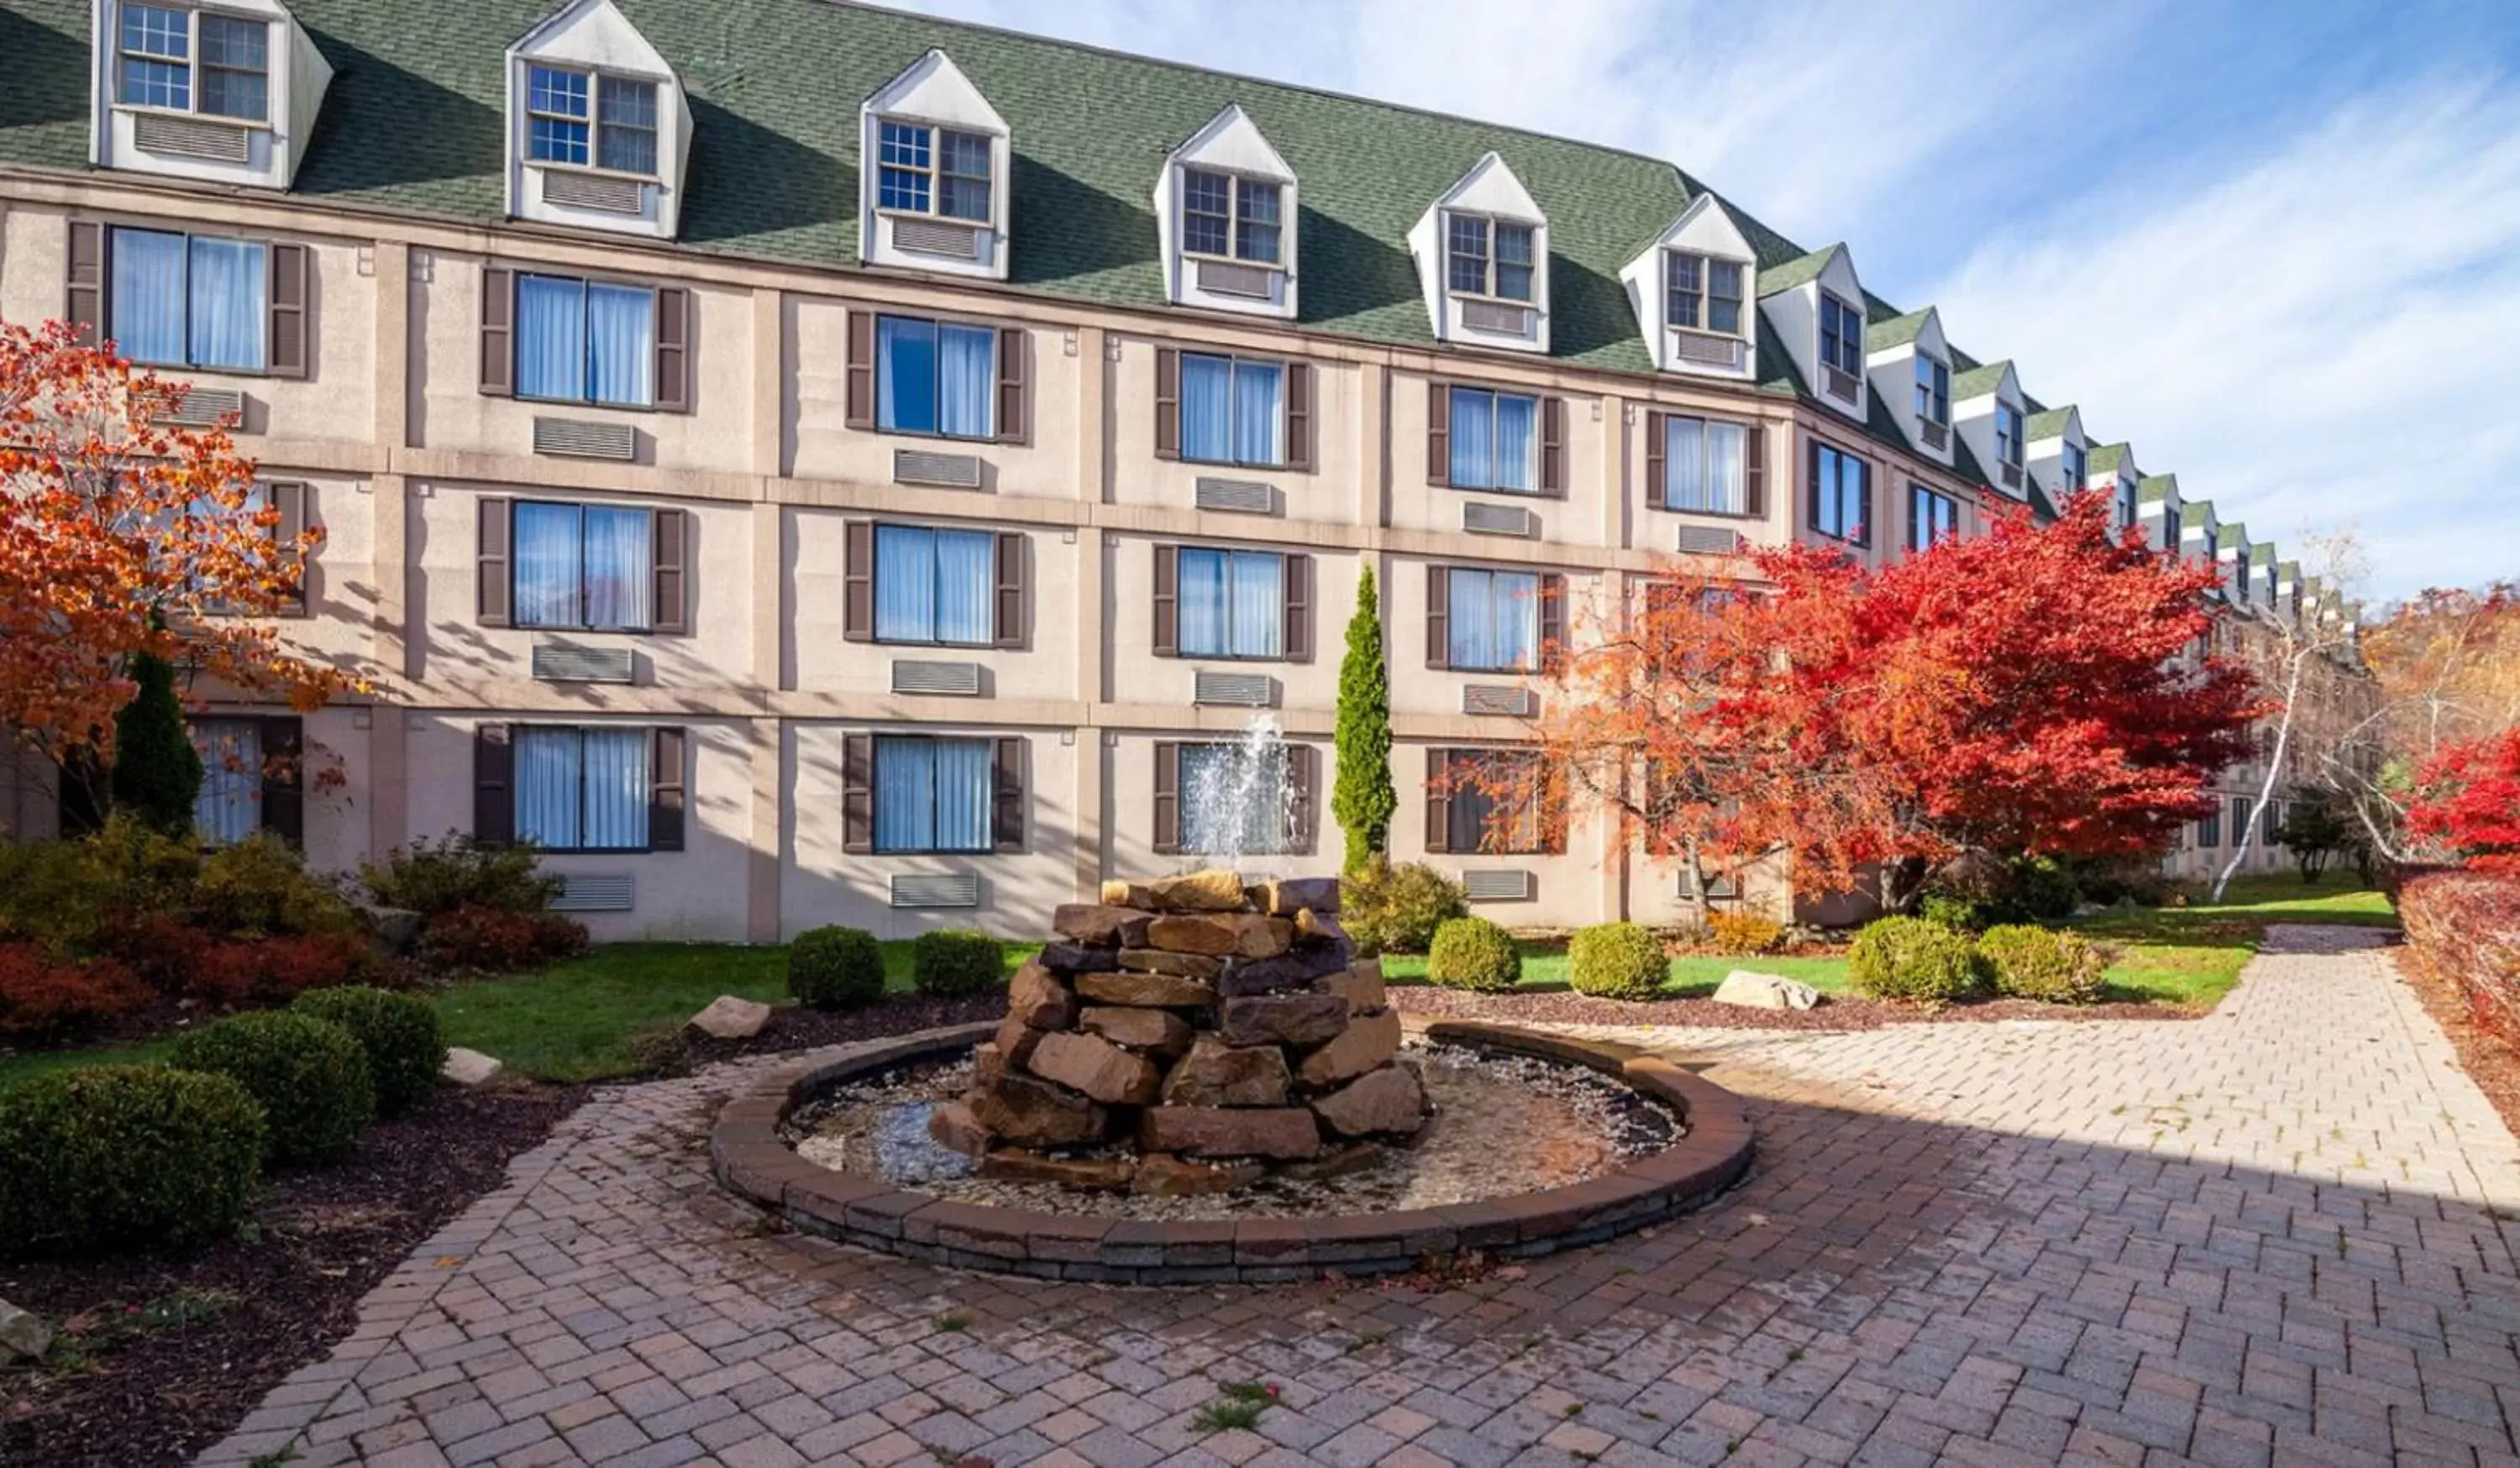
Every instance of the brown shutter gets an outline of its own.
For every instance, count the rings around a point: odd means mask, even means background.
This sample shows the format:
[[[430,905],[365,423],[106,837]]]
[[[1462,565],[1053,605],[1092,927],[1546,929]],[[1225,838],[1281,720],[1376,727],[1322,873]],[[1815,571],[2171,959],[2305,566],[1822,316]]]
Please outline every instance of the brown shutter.
[[[108,237],[106,227],[98,222],[72,221],[68,228],[66,319],[78,329],[76,339],[83,344],[100,345],[106,337],[107,318],[105,287],[108,276]]]
[[[309,608],[309,569],[297,544],[307,525],[307,487],[303,482],[276,482],[267,487],[270,504],[279,515],[273,534],[283,562],[291,569],[293,591],[278,599],[274,614],[284,617],[305,617]]]
[[[1314,560],[1309,555],[1290,554],[1283,556],[1282,590],[1282,654],[1288,662],[1310,662],[1313,656],[1314,596]]]
[[[689,555],[690,521],[686,510],[666,509],[653,512],[652,548],[652,630],[659,633],[685,633],[690,630]]]
[[[1176,348],[1159,347],[1156,352],[1155,375],[1155,396],[1154,452],[1159,459],[1177,460],[1180,456],[1180,354]]]
[[[1004,328],[997,333],[997,440],[1012,443],[1028,443],[1029,433],[1027,379],[1028,334],[1021,328]]]
[[[1285,465],[1290,469],[1309,470],[1315,467],[1314,433],[1315,371],[1309,363],[1291,363],[1286,366],[1283,434]]]
[[[1820,466],[1821,446],[1817,440],[1808,440],[1804,466],[1806,472],[1806,493],[1804,499],[1805,528],[1816,530],[1820,522]]]
[[[1153,546],[1152,649],[1155,656],[1178,656],[1178,548],[1168,545]]]
[[[1449,821],[1451,806],[1451,792],[1449,784],[1449,749],[1431,747],[1426,750],[1426,770],[1424,789],[1425,850],[1430,853],[1449,852]]]
[[[875,377],[876,315],[872,312],[852,310],[848,313],[845,375],[845,424],[852,429],[872,429],[875,425],[876,387]]]
[[[476,725],[474,733],[474,785],[473,835],[476,842],[487,845],[510,845],[515,841],[513,783],[513,751],[510,726],[501,722]]]
[[[1668,448],[1667,416],[1660,412],[1648,412],[1646,416],[1645,481],[1646,505],[1652,509],[1668,508]]]
[[[1179,813],[1179,743],[1159,740],[1154,746],[1153,788],[1153,848],[1159,854],[1174,854],[1180,851]]]
[[[843,850],[850,854],[865,854],[873,851],[874,800],[874,736],[869,734],[851,734],[843,736],[842,801]]]
[[[1449,572],[1446,567],[1430,565],[1427,569],[1426,633],[1426,666],[1435,669],[1449,669]]]
[[[692,295],[685,288],[661,288],[655,292],[654,378],[655,407],[663,412],[690,413],[694,406],[694,385],[692,368]]]
[[[995,645],[1003,647],[1019,648],[1025,645],[1026,621],[1025,568],[1027,538],[1022,532],[1002,532],[997,535],[995,554]]]
[[[295,717],[272,717],[258,720],[259,745],[264,762],[261,783],[261,829],[292,845],[303,845],[303,736],[301,720]]]
[[[1873,544],[1874,501],[1874,484],[1868,462],[1859,461],[1859,475],[1861,510],[1858,543],[1868,548]]]
[[[686,752],[688,740],[685,729],[678,727],[660,727],[651,730],[651,763],[649,850],[655,851],[679,851],[684,850],[687,803]]]
[[[476,567],[476,623],[485,626],[509,626],[512,618],[511,517],[512,502],[504,498],[486,497],[477,502]]]
[[[844,523],[843,610],[843,640],[862,643],[874,640],[875,590],[874,585],[874,526],[871,521],[855,520]]]
[[[1440,382],[1429,382],[1427,433],[1427,483],[1439,486],[1449,485],[1449,386]]]
[[[1553,673],[1562,665],[1565,634],[1565,578],[1562,573],[1547,572],[1540,577],[1539,628],[1541,641],[1541,671]]]
[[[514,396],[514,330],[515,285],[512,270],[484,263],[481,273],[479,350],[479,389],[483,395]]]
[[[994,739],[993,828],[993,846],[996,853],[1019,854],[1024,848],[1024,796],[1023,764],[1026,739],[1010,736]]]
[[[273,244],[267,247],[267,372],[276,378],[304,378],[309,375],[311,359],[308,326],[309,287],[309,250],[301,244]]]
[[[1744,510],[1752,517],[1763,517],[1767,512],[1766,480],[1766,454],[1767,432],[1764,423],[1754,422],[1744,425],[1744,475],[1745,479]]]
[[[1565,473],[1565,400],[1553,395],[1541,399],[1541,437],[1540,492],[1546,497],[1564,498],[1567,492]]]
[[[1292,843],[1296,854],[1311,855],[1317,848],[1318,819],[1319,750],[1311,743],[1288,746],[1289,776],[1294,804],[1292,815]]]

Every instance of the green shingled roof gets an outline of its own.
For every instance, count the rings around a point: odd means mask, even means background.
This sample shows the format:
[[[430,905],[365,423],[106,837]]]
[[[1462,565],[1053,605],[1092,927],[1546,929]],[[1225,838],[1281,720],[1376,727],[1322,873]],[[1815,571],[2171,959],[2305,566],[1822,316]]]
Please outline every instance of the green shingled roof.
[[[1822,274],[1833,257],[1846,250],[1842,242],[1773,265],[1763,265],[1756,282],[1756,292],[1761,298],[1813,282]]]
[[[2184,502],[2181,507],[2182,528],[2203,528],[2215,522],[2211,501]]]
[[[2070,405],[2033,413],[2027,418],[2026,436],[2033,441],[2062,435],[2074,411]]]
[[[2272,568],[2275,563],[2275,548],[2272,542],[2252,543],[2251,550],[2251,564]]]
[[[1910,343],[1916,339],[1925,321],[1932,313],[1931,307],[1871,324],[1867,329],[1865,345],[1868,352],[1883,350]]]
[[[2217,526],[2216,550],[2237,550],[2249,544],[2244,522],[2236,521]]]
[[[1952,395],[1955,401],[1984,395],[1996,391],[2009,364],[2008,360],[1999,360],[1956,373],[1952,386]]]
[[[2151,500],[2167,498],[2179,499],[2179,486],[2175,474],[2141,476],[2138,481],[2138,499]]]
[[[2298,585],[2302,581],[2300,563],[2296,560],[2285,560],[2278,563],[2277,568],[2279,580],[2283,582]]]
[[[2131,445],[2125,441],[2113,444],[2096,446],[2092,449],[2089,458],[2089,467],[2096,473],[2116,473],[2131,456]]]

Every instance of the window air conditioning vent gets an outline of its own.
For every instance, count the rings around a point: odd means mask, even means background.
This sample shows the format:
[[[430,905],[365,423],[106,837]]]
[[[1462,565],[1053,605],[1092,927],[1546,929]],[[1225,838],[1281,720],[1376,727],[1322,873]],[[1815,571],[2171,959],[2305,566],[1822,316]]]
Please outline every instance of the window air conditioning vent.
[[[1682,362],[1738,371],[1744,364],[1747,344],[1738,338],[1684,329],[1674,329],[1676,354]]]
[[[634,681],[634,650],[628,646],[588,646],[553,642],[536,642],[531,648],[531,674],[534,681],[553,682],[628,684]]]
[[[892,222],[893,244],[902,250],[966,260],[977,260],[979,253],[979,229],[968,226],[923,220],[896,219]]]
[[[636,216],[643,210],[645,183],[639,179],[550,169],[541,172],[544,200],[548,203]]]
[[[890,907],[898,909],[978,908],[980,901],[980,881],[977,873],[963,873],[894,874],[890,880]]]
[[[1682,553],[1724,556],[1738,555],[1743,542],[1739,532],[1726,528],[1683,525],[1678,528],[1676,548]]]
[[[243,164],[250,161],[250,129],[154,113],[135,113],[133,142],[140,151],[158,156],[215,162]]]
[[[532,450],[538,454],[629,462],[635,457],[636,432],[630,423],[538,417],[533,420]]]
[[[154,421],[162,424],[192,427],[233,426],[241,423],[246,400],[241,390],[178,385],[167,389]]]
[[[1920,441],[1925,447],[1938,451],[1946,451],[1949,443],[1949,429],[1946,424],[1932,422],[1920,422]]]
[[[977,455],[955,454],[914,449],[895,449],[893,478],[896,483],[959,489],[979,489],[982,484],[982,465]]]
[[[1493,685],[1471,684],[1462,689],[1462,709],[1465,714],[1533,718],[1537,712],[1537,697],[1530,689],[1517,685]]]
[[[982,690],[982,672],[980,664],[971,662],[897,659],[892,664],[892,691],[896,693],[968,696],[978,696]]]
[[[1202,476],[1195,481],[1194,502],[1197,510],[1243,513],[1271,514],[1276,512],[1275,493],[1272,486],[1261,482],[1225,479]]]
[[[1529,511],[1517,507],[1472,501],[1462,504],[1462,530],[1468,533],[1528,538],[1538,534],[1537,517]]]
[[[1523,337],[1532,335],[1533,310],[1528,307],[1479,300],[1463,300],[1462,304],[1462,323],[1467,329],[1485,333]]]
[[[1468,869],[1461,874],[1467,898],[1471,902],[1520,902],[1532,900],[1535,885],[1532,871],[1520,868]]]
[[[1857,402],[1859,395],[1858,379],[1852,375],[1834,366],[1824,367],[1825,390],[1831,395],[1849,403]]]
[[[562,876],[562,891],[547,905],[554,912],[628,912],[634,910],[635,880],[631,873]]]
[[[1199,705],[1219,705],[1242,707],[1272,707],[1278,702],[1276,680],[1266,675],[1198,668],[1194,672],[1193,703]]]
[[[1202,291],[1267,300],[1272,297],[1272,271],[1254,266],[1212,260],[1195,261],[1195,283]]]
[[[2021,466],[2013,464],[2004,464],[2000,467],[2000,476],[2002,484],[2007,489],[2018,490],[2022,487],[2023,471]]]

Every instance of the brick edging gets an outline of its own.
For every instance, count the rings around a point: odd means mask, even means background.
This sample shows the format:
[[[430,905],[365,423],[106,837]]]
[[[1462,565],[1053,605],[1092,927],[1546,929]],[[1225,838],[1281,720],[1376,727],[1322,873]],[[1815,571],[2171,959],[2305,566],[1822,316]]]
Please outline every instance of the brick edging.
[[[1636,1047],[1475,1022],[1438,1021],[1412,1028],[1430,1041],[1537,1056],[1609,1075],[1682,1115],[1688,1130],[1672,1146],[1597,1179],[1528,1193],[1434,1208],[1318,1218],[1155,1221],[1084,1217],[949,1201],[806,1163],[779,1136],[780,1125],[791,1109],[833,1082],[969,1048],[995,1032],[994,1023],[955,1026],[846,1046],[758,1080],[724,1105],[709,1135],[710,1170],[722,1185],[807,1232],[926,1262],[1038,1277],[1132,1284],[1286,1282],[1324,1273],[1389,1273],[1417,1267],[1426,1255],[1475,1250],[1498,1256],[1539,1255],[1603,1240],[1708,1203],[1746,1173],[1755,1147],[1752,1129],[1738,1097],[1661,1056]]]

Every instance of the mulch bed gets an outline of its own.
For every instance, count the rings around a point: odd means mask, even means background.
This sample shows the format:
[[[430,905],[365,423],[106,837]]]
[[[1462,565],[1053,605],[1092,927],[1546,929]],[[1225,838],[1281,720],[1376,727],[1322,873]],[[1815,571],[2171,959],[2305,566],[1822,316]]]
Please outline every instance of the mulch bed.
[[[2520,1137],[2520,1054],[2477,1023],[2471,1004],[2453,982],[2435,971],[2418,946],[2403,945],[2395,949],[2399,971],[2451,1042],[2464,1070],[2497,1110],[2508,1131]]]
[[[1427,985],[1393,985],[1391,992],[1394,1007],[1434,1018],[1543,1023],[1814,1031],[1870,1030],[1897,1024],[2049,1020],[2179,1020],[2195,1018],[2206,1011],[2194,1006],[2119,1002],[2077,1006],[2048,1004],[2022,1000],[1995,1000],[1932,1008],[1913,1003],[1832,996],[1811,1010],[1763,1009],[1694,999],[1627,1001],[1594,998],[1567,992],[1494,995],[1463,992]]]

